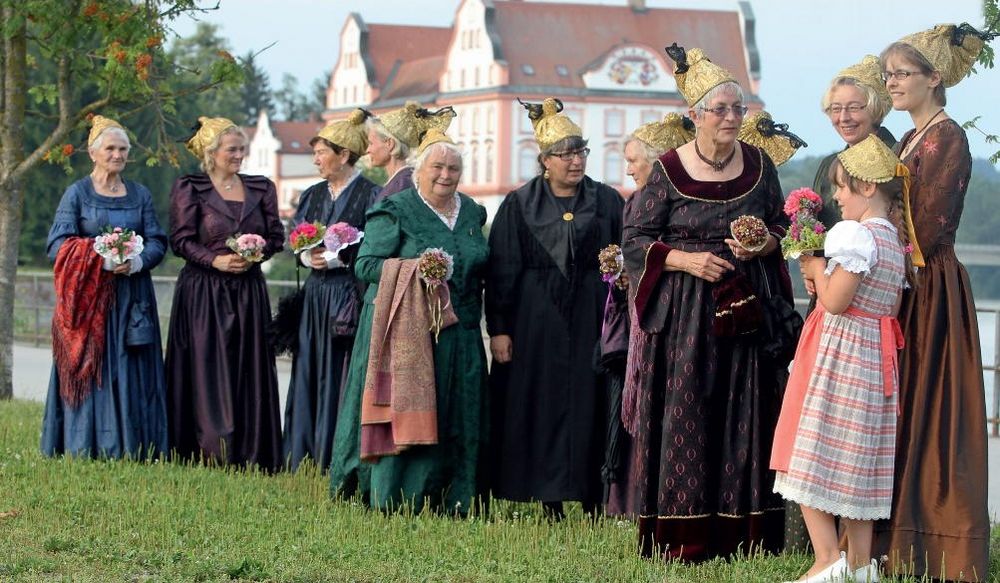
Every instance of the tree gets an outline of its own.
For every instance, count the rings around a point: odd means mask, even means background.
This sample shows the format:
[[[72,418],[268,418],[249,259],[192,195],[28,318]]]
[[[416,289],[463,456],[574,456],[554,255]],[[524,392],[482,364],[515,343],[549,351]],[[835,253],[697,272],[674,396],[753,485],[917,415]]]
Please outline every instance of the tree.
[[[145,157],[147,164],[179,163],[174,120],[178,98],[233,83],[241,77],[242,70],[229,53],[218,53],[207,71],[173,65],[162,48],[173,20],[182,15],[205,11],[192,0],[0,0],[0,201],[0,398],[12,397],[13,305],[26,176],[47,161],[70,169],[77,136],[82,135],[90,115],[100,113],[123,119],[142,116],[145,122],[133,138],[133,155]],[[34,124],[47,128],[36,140],[29,140],[28,127]]]
[[[240,93],[244,116],[240,123],[247,126],[255,124],[261,111],[272,111],[274,107],[268,74],[258,66],[255,60],[256,56],[253,52],[249,52],[241,59],[245,72],[245,80],[240,89]]]

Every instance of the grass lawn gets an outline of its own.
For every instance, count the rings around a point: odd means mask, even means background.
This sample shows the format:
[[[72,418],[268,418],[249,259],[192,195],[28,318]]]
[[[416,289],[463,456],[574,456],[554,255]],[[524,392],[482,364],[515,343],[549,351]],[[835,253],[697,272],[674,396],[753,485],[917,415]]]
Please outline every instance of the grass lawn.
[[[495,502],[489,518],[452,519],[428,515],[385,515],[367,511],[356,503],[330,501],[325,479],[308,466],[294,475],[268,476],[170,464],[46,459],[37,452],[42,405],[23,401],[0,402],[0,580],[22,581],[582,581],[743,582],[775,583],[796,577],[811,561],[806,555],[761,556],[689,566],[643,560],[634,553],[636,533],[633,524],[608,518],[592,526],[576,506],[566,521],[551,525],[540,519],[538,505]],[[991,582],[1000,581],[1000,531],[993,529]]]

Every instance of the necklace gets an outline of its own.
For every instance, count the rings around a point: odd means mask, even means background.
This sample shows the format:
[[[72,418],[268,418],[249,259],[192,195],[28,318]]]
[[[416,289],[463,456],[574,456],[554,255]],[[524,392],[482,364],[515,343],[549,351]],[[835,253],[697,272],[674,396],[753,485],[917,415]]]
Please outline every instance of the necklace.
[[[124,183],[119,179],[113,183],[109,186],[106,187],[111,193],[116,194]],[[98,182],[94,174],[91,174],[92,182],[96,188]]]
[[[726,158],[717,161],[709,158],[703,155],[698,146],[697,140],[694,140],[694,148],[697,155],[702,161],[710,166],[716,172],[722,172],[734,158],[736,150],[735,146]]]
[[[917,136],[922,134],[939,115],[944,112],[944,108],[940,108],[921,128],[907,137],[899,151],[902,158],[909,153],[908,149],[911,143]]]

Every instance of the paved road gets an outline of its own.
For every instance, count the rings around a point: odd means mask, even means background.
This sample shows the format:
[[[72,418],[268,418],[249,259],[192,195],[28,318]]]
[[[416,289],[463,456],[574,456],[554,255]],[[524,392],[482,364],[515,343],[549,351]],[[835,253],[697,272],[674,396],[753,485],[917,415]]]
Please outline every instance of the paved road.
[[[16,398],[40,401],[45,401],[51,367],[51,351],[47,348],[37,348],[22,346],[14,346],[14,394]],[[990,480],[989,487],[989,513],[993,522],[1000,522],[1000,438],[990,438],[989,443],[988,459]],[[290,375],[290,361],[279,358],[278,365],[279,388],[283,421],[284,402]]]

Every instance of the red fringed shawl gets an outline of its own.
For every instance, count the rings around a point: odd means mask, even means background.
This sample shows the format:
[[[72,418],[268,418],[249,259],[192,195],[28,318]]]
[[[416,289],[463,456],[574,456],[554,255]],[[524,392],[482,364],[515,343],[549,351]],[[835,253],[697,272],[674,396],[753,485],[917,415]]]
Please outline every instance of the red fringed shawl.
[[[56,301],[52,321],[52,346],[60,387],[60,396],[69,407],[77,407],[89,394],[94,384],[99,381],[105,346],[105,324],[108,313],[114,302],[113,274],[102,269],[103,259],[94,252],[92,238],[71,237],[64,241],[57,254],[54,271]]]

